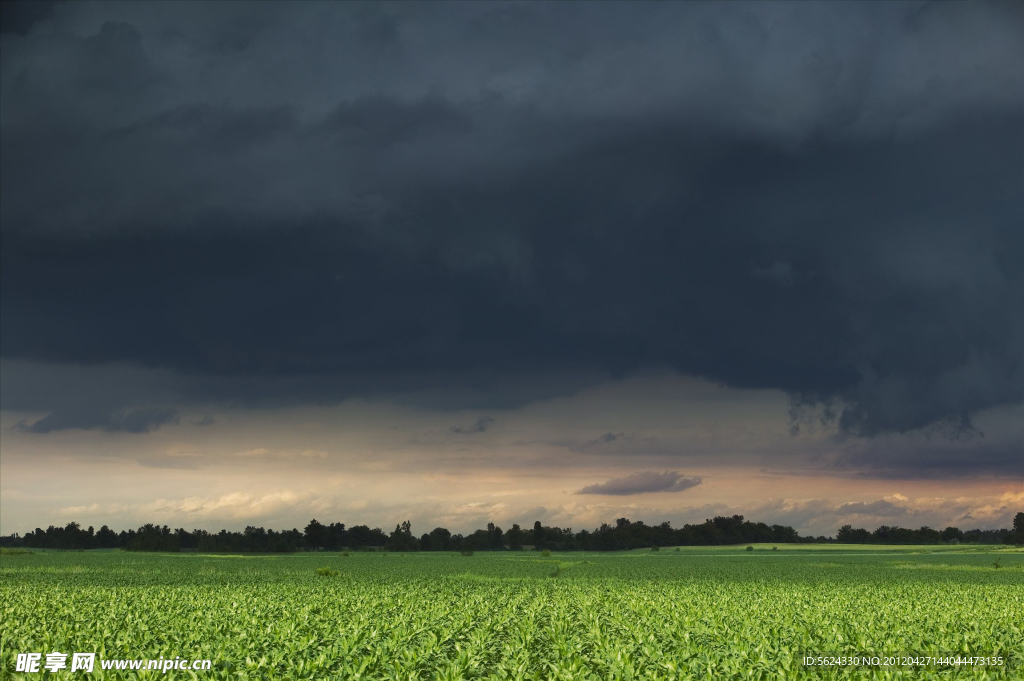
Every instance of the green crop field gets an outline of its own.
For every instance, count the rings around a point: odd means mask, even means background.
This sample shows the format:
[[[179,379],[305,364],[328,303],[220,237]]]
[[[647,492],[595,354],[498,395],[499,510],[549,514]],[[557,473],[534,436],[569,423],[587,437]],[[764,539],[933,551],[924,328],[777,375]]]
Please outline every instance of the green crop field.
[[[256,555],[144,554],[120,552],[43,552],[0,556],[1,678],[45,678],[45,673],[17,674],[14,663],[20,652],[96,652],[99,658],[211,658],[210,671],[126,671],[58,672],[54,678],[345,679],[555,679],[1024,678],[1024,551],[991,547],[923,547],[757,546],[751,552],[742,547],[685,548],[610,554],[513,552],[472,555],[383,553]],[[805,669],[798,656],[813,653],[898,653],[1003,656],[1003,667],[944,666]]]

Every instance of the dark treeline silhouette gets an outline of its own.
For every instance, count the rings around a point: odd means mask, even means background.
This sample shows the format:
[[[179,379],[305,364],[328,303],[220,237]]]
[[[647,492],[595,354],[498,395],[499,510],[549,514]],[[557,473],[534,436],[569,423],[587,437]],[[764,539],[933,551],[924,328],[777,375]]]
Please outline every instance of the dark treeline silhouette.
[[[948,527],[941,531],[926,527],[912,529],[882,525],[872,532],[862,528],[854,528],[850,525],[845,525],[839,529],[836,539],[837,543],[854,544],[937,544],[941,543],[956,544],[961,543],[984,544],[1024,544],[1024,513],[1019,513],[1015,516],[1013,529],[987,530],[978,529],[963,531],[955,527]]]
[[[614,525],[603,524],[593,531],[544,526],[538,521],[528,530],[516,524],[504,531],[493,523],[464,536],[439,527],[416,538],[407,519],[390,533],[363,525],[348,527],[338,522],[325,525],[314,519],[303,529],[276,531],[248,525],[243,532],[223,530],[215,533],[147,524],[135,530],[116,532],[103,525],[98,531],[72,522],[63,527],[38,528],[21,536],[17,534],[0,537],[0,545],[7,547],[44,548],[69,550],[118,548],[131,551],[286,552],[304,550],[475,551],[532,549],[609,551],[668,546],[703,546],[760,543],[823,543],[940,544],[945,543],[1024,544],[1024,513],[1017,513],[1011,529],[962,531],[952,526],[940,531],[925,526],[916,530],[883,525],[872,532],[845,524],[835,537],[801,537],[792,527],[750,522],[740,515],[715,517],[702,523],[673,528],[668,521],[654,526],[620,517]]]

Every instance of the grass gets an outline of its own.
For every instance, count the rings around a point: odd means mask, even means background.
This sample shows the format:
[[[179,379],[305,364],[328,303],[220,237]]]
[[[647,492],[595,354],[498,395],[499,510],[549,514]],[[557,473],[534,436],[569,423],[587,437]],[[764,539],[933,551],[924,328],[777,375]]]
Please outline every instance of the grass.
[[[399,559],[366,553],[273,555],[134,554],[119,552],[44,552],[0,557],[0,678],[12,678],[16,652],[100,652],[103,658],[185,657],[213,659],[213,670],[197,674],[203,679],[534,679],[1023,678],[1024,662],[1024,551],[987,546],[900,547],[813,545],[755,545],[752,552],[742,545],[602,553],[478,552],[469,560],[457,554],[410,554]],[[799,665],[799,654],[893,652],[1002,655],[1011,667],[855,671],[851,668],[808,671]],[[100,672],[94,678],[147,678],[145,672]]]
[[[753,546],[754,550],[768,552],[775,548],[780,552],[804,554],[825,553],[901,553],[908,554],[931,553],[997,553],[1024,553],[1024,548],[1007,545],[988,545],[968,544],[948,545],[944,544],[930,545],[840,544],[786,544],[756,543],[725,546],[703,546],[663,547],[663,552],[677,548],[684,552],[693,554],[712,553],[716,554],[745,551],[747,546]]]

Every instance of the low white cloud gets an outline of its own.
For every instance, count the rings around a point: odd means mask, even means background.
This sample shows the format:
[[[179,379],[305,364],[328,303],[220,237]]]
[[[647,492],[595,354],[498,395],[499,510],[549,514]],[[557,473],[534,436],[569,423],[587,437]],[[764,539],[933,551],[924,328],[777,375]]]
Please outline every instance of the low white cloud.
[[[270,450],[263,448],[257,448],[238,452],[234,455],[243,457],[250,456],[264,456],[270,454]]]

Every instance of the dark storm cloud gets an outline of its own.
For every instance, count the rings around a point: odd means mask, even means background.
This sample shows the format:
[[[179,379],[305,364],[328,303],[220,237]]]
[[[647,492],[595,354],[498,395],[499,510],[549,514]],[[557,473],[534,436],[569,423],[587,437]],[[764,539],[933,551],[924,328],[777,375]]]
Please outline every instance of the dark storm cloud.
[[[582,442],[566,442],[560,441],[552,443],[558,446],[564,446],[573,451],[585,453],[601,452],[612,453],[619,453],[624,446],[629,446],[636,438],[632,435],[620,432],[616,433],[609,432],[595,438]]]
[[[967,431],[974,412],[1024,397],[1024,263],[1022,14],[1015,4],[739,4],[406,6],[63,4],[25,30],[2,36],[1,334],[3,359],[81,365],[121,362],[161,370],[182,401],[270,404],[332,401],[369,394],[435,391],[459,396],[422,401],[437,406],[511,406],[647,367],[662,366],[743,388],[775,388],[792,394],[796,409],[821,409],[847,433],[873,436],[945,423]],[[54,404],[37,433],[87,421]],[[150,387],[124,392],[112,409],[135,406]],[[6,409],[28,399],[4,390]],[[108,415],[92,415],[93,427],[108,427]]]
[[[556,446],[565,447],[574,452],[588,454],[598,454],[610,456],[656,455],[683,455],[689,447],[682,443],[667,443],[652,437],[639,437],[635,434],[620,432],[608,432],[598,437],[583,441],[557,441],[549,443]]]
[[[888,479],[955,479],[978,476],[990,476],[1006,480],[1024,480],[1024,438],[1017,438],[991,442],[984,438],[966,442],[935,442],[904,441],[875,443],[852,443],[841,453],[832,469],[838,471],[853,471],[857,477]]]
[[[579,490],[575,494],[590,494],[624,496],[642,494],[654,492],[680,492],[699,485],[703,482],[700,477],[686,477],[676,472],[666,472],[660,473],[647,471],[611,479],[604,483],[589,485]]]
[[[147,143],[154,139],[165,139],[173,143],[199,146],[214,153],[237,154],[271,142],[278,136],[292,130],[296,125],[294,112],[285,107],[239,109],[231,107],[216,107],[205,103],[184,105],[114,131],[111,135],[121,137],[128,145],[137,138]]]
[[[484,432],[494,423],[495,419],[490,416],[483,416],[470,426],[466,427],[460,426],[453,426],[449,429],[452,433],[461,434],[474,434]]]
[[[26,35],[36,23],[52,17],[58,0],[4,0],[0,5],[0,34],[10,33],[20,35]]]
[[[896,505],[884,499],[880,499],[873,502],[853,502],[844,504],[835,509],[835,513],[839,515],[848,515],[852,514],[878,516],[898,516],[906,514],[907,509]]]
[[[23,421],[16,425],[20,430],[33,433],[48,433],[61,430],[79,429],[88,430],[100,429],[108,432],[143,433],[149,432],[170,424],[177,424],[181,418],[178,410],[170,408],[144,408],[110,411],[84,408],[69,410],[56,410],[41,419],[29,424]]]

